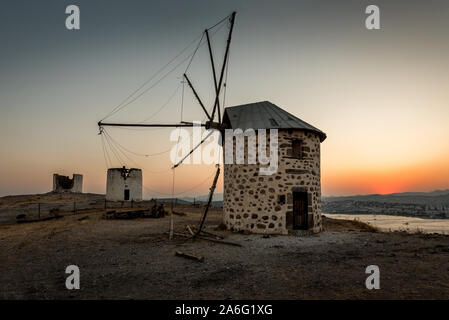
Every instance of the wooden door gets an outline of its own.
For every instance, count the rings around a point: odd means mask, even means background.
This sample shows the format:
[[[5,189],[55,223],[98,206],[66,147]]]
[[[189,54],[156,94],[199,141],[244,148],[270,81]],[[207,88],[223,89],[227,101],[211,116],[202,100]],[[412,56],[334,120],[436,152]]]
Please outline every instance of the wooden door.
[[[293,192],[293,229],[308,229],[308,201],[307,192]]]
[[[130,191],[129,189],[125,189],[124,192],[124,200],[127,201],[130,199]]]

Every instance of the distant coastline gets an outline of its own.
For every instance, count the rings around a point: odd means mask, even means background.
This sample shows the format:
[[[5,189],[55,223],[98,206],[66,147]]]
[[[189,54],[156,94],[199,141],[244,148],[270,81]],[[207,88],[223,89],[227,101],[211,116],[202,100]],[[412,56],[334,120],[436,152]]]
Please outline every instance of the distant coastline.
[[[323,213],[338,214],[377,214],[398,216],[415,217],[429,219],[449,219],[449,190],[439,190],[426,193],[424,192],[412,192],[398,193],[383,195],[376,194],[370,195],[362,195],[338,197],[323,197],[322,202],[322,209]]]

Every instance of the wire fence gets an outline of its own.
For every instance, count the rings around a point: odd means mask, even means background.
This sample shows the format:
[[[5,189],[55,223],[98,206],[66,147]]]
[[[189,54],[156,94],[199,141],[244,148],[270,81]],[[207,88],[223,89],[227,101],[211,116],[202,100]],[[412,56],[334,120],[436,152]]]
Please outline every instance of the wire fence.
[[[7,224],[16,223],[18,215],[30,220],[38,220],[45,219],[49,217],[69,215],[92,211],[120,209],[141,208],[151,208],[156,204],[162,203],[168,208],[172,203],[172,199],[156,199],[137,201],[111,201],[103,199],[92,199],[90,200],[84,200],[65,202],[52,202],[54,203],[45,202],[27,203],[12,207],[0,209],[0,224]],[[190,203],[177,198],[173,200],[174,207],[187,205],[199,208],[205,206],[205,201],[194,201]],[[220,206],[222,204],[211,203],[211,207]]]
[[[156,200],[130,201],[110,201],[103,199],[96,200],[89,200],[68,202],[46,203],[39,202],[35,203],[30,203],[15,207],[0,209],[0,224],[15,223],[18,216],[26,217],[26,219],[39,220],[54,216],[80,213],[95,210],[121,209],[124,208],[151,208],[156,202]]]

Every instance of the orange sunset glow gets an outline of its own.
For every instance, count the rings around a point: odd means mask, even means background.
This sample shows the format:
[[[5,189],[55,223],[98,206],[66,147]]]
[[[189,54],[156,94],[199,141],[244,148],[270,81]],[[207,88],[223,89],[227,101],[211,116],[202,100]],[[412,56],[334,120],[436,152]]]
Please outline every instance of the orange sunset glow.
[[[390,12],[396,12],[400,18],[385,17],[383,30],[366,31],[358,9],[332,5],[332,27],[325,11],[316,10],[298,19],[299,12],[293,2],[283,7],[251,7],[243,3],[235,3],[240,18],[236,24],[230,54],[225,107],[267,100],[325,132],[328,138],[321,144],[321,168],[322,194],[326,196],[449,189],[449,81],[448,42],[441,41],[446,35],[448,21],[433,15],[420,19],[421,11],[404,12],[400,6],[385,4]],[[141,130],[108,128],[110,136],[133,153],[119,161],[110,150],[105,155],[97,124],[126,97],[144,83],[210,23],[224,15],[218,10],[217,16],[192,12],[184,16],[186,28],[169,28],[169,22],[152,13],[146,21],[152,21],[151,27],[142,25],[143,21],[132,20],[127,29],[118,29],[110,19],[86,17],[85,28],[77,33],[50,27],[43,37],[16,37],[8,40],[21,50],[3,50],[1,97],[0,138],[0,195],[48,192],[52,186],[52,174],[84,174],[84,192],[105,193],[107,167],[142,167],[145,198],[171,196],[173,175],[168,153],[147,157],[135,154],[154,154],[168,150],[174,145],[169,128]],[[186,62],[155,87],[106,120],[113,122],[129,122],[172,123],[183,121],[204,120],[204,114],[188,86],[182,90],[181,78]],[[179,196],[203,195],[209,191],[214,165],[183,164],[176,170],[174,192]],[[214,97],[207,46],[202,46],[191,65],[188,73],[209,109]],[[223,52],[226,33],[224,29],[213,35],[213,47],[218,57]],[[221,177],[216,192],[224,191]],[[290,12],[295,12],[295,19],[286,19]],[[43,21],[33,27],[44,29]],[[110,30],[110,36],[104,37],[104,30]],[[61,22],[50,20],[52,26]]]

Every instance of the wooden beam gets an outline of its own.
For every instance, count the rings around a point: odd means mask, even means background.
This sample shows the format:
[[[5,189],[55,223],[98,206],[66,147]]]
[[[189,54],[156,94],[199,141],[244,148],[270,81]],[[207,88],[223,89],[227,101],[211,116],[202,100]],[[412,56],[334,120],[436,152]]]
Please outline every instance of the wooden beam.
[[[197,261],[202,262],[204,261],[204,257],[182,252],[180,251],[176,251],[175,254],[177,256],[183,257],[188,259]]]
[[[187,81],[189,86],[192,90],[195,96],[203,110],[210,121],[212,121],[212,119],[198,95],[192,84],[186,74],[184,72],[184,77]]]
[[[169,124],[152,124],[132,123],[104,123],[100,121],[98,124],[99,127],[106,126],[128,127],[192,127],[194,123],[189,123]],[[196,124],[196,125],[204,127],[206,125],[204,124]]]

